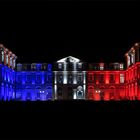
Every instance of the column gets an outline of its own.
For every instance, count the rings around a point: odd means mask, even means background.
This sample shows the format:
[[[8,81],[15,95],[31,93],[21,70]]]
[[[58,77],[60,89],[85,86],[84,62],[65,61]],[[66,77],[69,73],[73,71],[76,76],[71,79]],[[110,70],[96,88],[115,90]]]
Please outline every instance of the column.
[[[10,61],[11,53],[12,52],[8,53],[8,67],[10,67]]]
[[[108,84],[109,84],[109,74],[110,73],[106,72],[105,77],[105,83]]]
[[[121,83],[120,82],[120,73],[116,72],[118,73],[115,73],[116,80],[115,78],[116,85],[117,84]]]
[[[130,63],[130,57],[131,56],[127,55],[127,67],[129,67]]]
[[[138,92],[137,87],[137,83],[135,83],[135,94],[136,100],[138,95],[137,92]]]
[[[83,72],[83,85],[84,95],[85,100],[86,98],[86,72]]]
[[[12,67],[14,70],[16,61],[15,55],[12,60]]]
[[[4,65],[6,65],[6,50],[4,50]]]
[[[42,75],[41,73],[42,77],[42,84],[44,84],[44,77],[45,75],[43,71],[41,71]],[[33,80],[33,74],[32,76],[32,82]]]
[[[74,71],[73,74],[73,84],[77,84],[77,72]]]
[[[84,70],[83,75],[83,84],[86,84],[86,72]]]
[[[62,70],[66,71],[67,69],[67,64],[68,63],[64,62],[64,69]]]
[[[54,88],[54,99],[57,99],[57,85],[55,83]]]
[[[9,59],[10,63],[9,67],[10,65],[10,69],[12,65],[11,59],[12,61],[12,55],[10,55],[10,61]]]
[[[0,63],[2,63],[2,49],[0,47]]]
[[[138,90],[137,94],[139,94],[137,96],[139,101],[140,99],[140,84],[138,82],[137,90]]]
[[[77,63],[73,63],[74,69],[74,71],[77,71],[77,67],[76,69]]]
[[[63,74],[63,84],[67,84],[67,71],[64,71]]]

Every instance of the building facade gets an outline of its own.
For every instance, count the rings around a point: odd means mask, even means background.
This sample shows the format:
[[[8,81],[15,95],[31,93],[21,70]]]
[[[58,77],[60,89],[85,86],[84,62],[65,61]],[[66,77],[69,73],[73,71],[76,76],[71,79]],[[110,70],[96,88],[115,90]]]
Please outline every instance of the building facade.
[[[89,67],[87,73],[87,98],[93,100],[121,100],[125,99],[125,75],[124,64],[120,63],[113,63],[108,65],[103,63],[100,63],[96,64],[89,64]]]
[[[126,60],[126,62],[127,68],[125,72],[126,78],[125,84],[126,88],[126,95],[127,99],[132,100],[140,100],[140,43],[135,43],[133,47],[125,54]]]
[[[89,64],[84,62],[77,58],[70,56],[63,58],[52,64],[44,63],[20,64],[21,63],[16,64],[17,56],[10,51],[1,44],[0,45],[0,100],[8,101],[11,100],[27,101],[28,100],[32,101],[61,100],[69,100],[78,99],[98,101],[103,100],[107,101],[112,100],[140,100],[140,43],[135,43],[133,47],[125,54],[126,64],[120,63],[112,63],[108,64],[102,63],[91,63]]]
[[[54,65],[54,99],[60,100],[63,99],[69,100],[74,99],[85,99],[86,97],[86,71],[85,63],[80,61],[80,60],[71,56],[67,57],[57,61]]]
[[[24,101],[29,100],[33,101],[40,100],[40,101],[51,100],[52,98],[52,90],[53,92],[52,85],[52,66],[53,65],[44,63],[45,64],[38,64],[35,63],[31,64],[17,64],[16,79],[16,84],[15,88],[16,92],[16,100],[20,100]]]
[[[1,44],[0,45],[0,100],[11,100],[15,99],[15,70],[14,70],[16,66],[16,62],[17,56],[11,52],[11,51],[6,48]]]

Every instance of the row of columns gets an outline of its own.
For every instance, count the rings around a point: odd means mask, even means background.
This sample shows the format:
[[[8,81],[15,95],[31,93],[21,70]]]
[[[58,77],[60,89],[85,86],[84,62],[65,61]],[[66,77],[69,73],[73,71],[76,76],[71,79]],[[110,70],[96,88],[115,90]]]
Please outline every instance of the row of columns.
[[[96,100],[113,100],[111,99],[116,100],[120,100],[118,99],[123,98],[124,100],[125,96],[125,89],[123,88],[115,89],[117,88],[113,88],[103,89],[97,90],[94,88],[90,88],[92,89],[88,89],[87,93],[88,92],[87,98],[89,99]]]
[[[5,85],[1,85],[0,90],[0,100],[8,100],[15,99],[15,92],[13,87],[9,87],[8,85],[3,86]]]
[[[126,86],[126,97],[127,97],[131,100],[140,99],[139,97],[140,95],[139,96],[140,91],[140,88],[136,82],[135,84],[133,83]]]
[[[131,49],[130,52],[126,54],[127,68],[132,64],[135,64],[135,51],[132,47],[132,51]]]
[[[0,63],[4,63],[3,64],[8,66],[9,67],[13,69],[15,69],[17,56],[10,51],[1,44],[0,45]]]

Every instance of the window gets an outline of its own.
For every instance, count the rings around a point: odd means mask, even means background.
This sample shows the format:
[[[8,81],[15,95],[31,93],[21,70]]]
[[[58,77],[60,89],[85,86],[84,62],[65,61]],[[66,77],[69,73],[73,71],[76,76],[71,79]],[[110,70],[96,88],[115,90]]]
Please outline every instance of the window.
[[[26,81],[29,82],[31,82],[31,75],[27,75],[26,77]]]
[[[110,74],[110,83],[114,83],[115,82],[114,79],[114,75],[112,74]]]
[[[17,71],[21,71],[22,69],[22,64],[17,64]]]
[[[100,70],[104,70],[104,64],[102,63],[100,63]]]
[[[114,64],[114,68],[115,70],[119,70],[119,65],[118,64]]]
[[[62,63],[59,63],[58,66],[59,69],[62,69]]]
[[[124,83],[124,74],[120,74],[120,83]]]
[[[88,77],[88,82],[93,82],[93,74],[89,74]]]
[[[39,83],[41,82],[41,75],[36,75],[36,82]]]
[[[48,64],[48,71],[51,71],[52,69],[52,65],[50,64]],[[43,69],[46,69],[46,65],[45,68]]]
[[[104,70],[104,67],[102,66],[100,66],[100,70]]]
[[[123,64],[120,64],[120,70],[123,70],[124,66],[123,68]]]
[[[58,76],[58,83],[63,83],[63,75],[61,74],[59,75]]]
[[[31,69],[34,70],[36,69],[36,64],[31,64]]]
[[[18,80],[17,78],[18,82],[21,82],[22,78],[22,76],[20,75],[18,75]]]
[[[38,71],[41,70],[41,64],[36,64],[36,68]]]
[[[73,79],[72,74],[69,74],[68,77],[68,83],[71,84],[73,83]]]
[[[97,74],[94,74],[94,82],[96,82],[97,78]]]
[[[100,83],[104,83],[104,75],[102,74],[100,74],[100,82],[99,80]]]
[[[79,69],[82,69],[82,63],[79,63],[78,66]]]
[[[83,81],[83,77],[82,73],[78,73],[77,78],[78,83],[84,82]]]
[[[48,75],[48,83],[51,83],[52,81],[52,75]]]

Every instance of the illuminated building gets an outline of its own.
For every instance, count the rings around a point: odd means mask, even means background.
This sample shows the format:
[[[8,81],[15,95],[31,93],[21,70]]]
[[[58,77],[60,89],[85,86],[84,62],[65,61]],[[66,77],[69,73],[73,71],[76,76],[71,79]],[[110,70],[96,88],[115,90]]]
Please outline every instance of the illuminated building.
[[[88,99],[97,100],[124,100],[122,99],[129,100],[140,100],[140,44],[138,43],[137,43],[125,54],[126,60],[126,68],[123,67],[125,66],[121,63],[116,63],[110,65],[112,65],[112,69],[109,64],[108,66],[102,63],[96,65],[94,64],[89,64],[89,68],[87,72],[87,97]]]
[[[14,70],[16,65],[16,61],[17,57],[10,51],[1,44],[0,45],[0,99],[3,100],[11,100],[15,99],[15,70]]]
[[[43,100],[41,101],[47,100],[51,100],[52,98],[52,66],[53,65],[44,63],[42,64],[38,64],[34,63],[32,64],[17,64],[16,79],[16,100],[20,100],[24,101],[29,100],[33,101],[38,100]]]
[[[38,100],[48,100],[52,99],[52,90],[53,92],[52,85],[52,65],[43,63],[44,64],[17,64],[16,66],[16,61],[17,57],[10,51],[7,49],[2,45],[0,45],[0,99],[3,100],[20,100],[24,101],[29,100],[33,101]]]
[[[89,64],[89,68],[87,72],[87,98],[93,100],[116,100],[125,99],[125,74],[124,65],[121,63],[113,63],[106,65],[108,64],[101,63],[97,63],[99,64]]]
[[[58,61],[54,64],[54,99],[59,99],[57,100],[66,99],[85,99],[86,97],[86,71],[85,63],[82,62],[78,59],[71,56],[64,58]]]
[[[52,69],[52,64],[44,63],[20,64],[21,63],[16,64],[17,56],[10,51],[1,44],[0,45],[0,100],[13,100],[28,101],[26,100],[34,101],[38,100],[42,101],[51,100],[61,100],[82,99],[98,101],[103,100],[107,101],[110,100],[140,100],[140,44],[136,43],[125,55],[126,59],[126,65],[122,63],[112,63],[108,64],[104,63],[91,63],[89,64],[81,61],[81,60],[71,56],[61,59],[54,63]]]
[[[136,43],[125,55],[127,64],[127,68],[125,73],[126,75],[126,79],[125,83],[126,87],[126,95],[127,99],[132,100],[140,100],[140,43]]]

